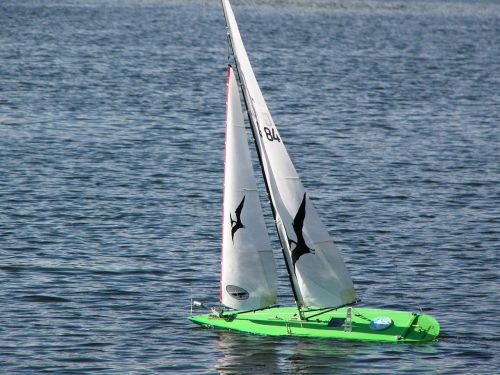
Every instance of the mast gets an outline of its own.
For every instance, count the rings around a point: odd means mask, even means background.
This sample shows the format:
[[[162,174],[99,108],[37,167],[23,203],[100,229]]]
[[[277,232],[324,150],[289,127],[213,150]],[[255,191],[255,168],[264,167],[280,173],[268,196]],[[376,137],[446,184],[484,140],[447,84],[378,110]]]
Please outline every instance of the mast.
[[[234,53],[233,38],[229,24],[225,0],[220,0],[223,8],[227,32],[228,42],[231,49],[232,55],[234,61],[237,74],[243,96],[248,118],[251,125],[251,129],[258,157],[260,168],[262,173],[267,194],[276,228],[279,234],[279,230],[277,223],[276,209],[274,206],[272,197],[266,174],[261,148],[257,140],[258,119],[253,106],[251,98],[247,90],[246,84],[244,76],[240,72],[239,62]],[[293,265],[289,263],[282,237],[283,236],[278,236],[288,275],[293,294],[299,313],[301,319],[303,319],[302,307],[292,274]]]

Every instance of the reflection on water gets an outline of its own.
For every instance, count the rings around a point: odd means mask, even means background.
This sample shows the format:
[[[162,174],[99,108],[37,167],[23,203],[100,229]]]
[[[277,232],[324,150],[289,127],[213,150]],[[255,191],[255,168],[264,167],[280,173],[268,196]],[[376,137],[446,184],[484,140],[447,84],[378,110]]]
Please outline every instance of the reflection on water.
[[[251,373],[268,374],[275,373],[306,374],[320,374],[345,373],[351,371],[354,362],[358,373],[369,374],[386,368],[388,357],[393,358],[393,363],[402,371],[428,373],[435,369],[433,362],[429,359],[436,359],[440,352],[439,343],[413,344],[376,343],[292,337],[268,337],[229,331],[216,330],[216,338],[215,357],[213,363],[209,365],[210,370],[222,374],[247,374]]]
[[[222,374],[276,373],[329,373],[333,370],[341,370],[347,366],[358,349],[359,343],[348,342],[337,340],[333,340],[285,337],[269,337],[226,331],[218,331],[216,351],[219,355],[211,367],[214,370]]]
[[[314,339],[298,338],[292,342],[289,349],[290,353],[287,356],[287,365],[286,370],[290,373],[298,373],[323,374],[339,371],[346,368],[351,361],[352,356],[357,352],[356,343],[321,339]]]
[[[264,337],[247,334],[243,334],[227,331],[219,331],[217,339],[217,346],[216,350],[220,356],[215,359],[212,369],[222,374],[238,374],[261,373],[273,373],[280,372],[279,356],[277,351],[279,347],[278,342],[281,338],[271,337]]]

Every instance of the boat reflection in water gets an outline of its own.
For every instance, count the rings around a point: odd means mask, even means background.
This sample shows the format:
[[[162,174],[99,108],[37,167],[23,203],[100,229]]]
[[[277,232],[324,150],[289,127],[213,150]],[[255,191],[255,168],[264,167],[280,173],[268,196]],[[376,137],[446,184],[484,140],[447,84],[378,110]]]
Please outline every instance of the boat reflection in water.
[[[321,340],[306,338],[258,336],[247,334],[236,335],[229,331],[217,331],[217,346],[214,351],[220,354],[211,366],[209,370],[222,374],[243,374],[256,373],[261,374],[284,373],[301,373],[320,374],[332,373],[331,371],[346,369],[359,350],[372,351],[374,348],[362,343],[350,341],[341,341]],[[390,346],[393,351],[394,346]]]

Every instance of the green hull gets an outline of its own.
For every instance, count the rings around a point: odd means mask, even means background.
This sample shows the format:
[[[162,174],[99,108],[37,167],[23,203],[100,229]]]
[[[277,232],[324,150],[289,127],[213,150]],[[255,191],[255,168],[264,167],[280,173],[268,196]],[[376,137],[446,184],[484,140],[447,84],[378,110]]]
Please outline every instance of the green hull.
[[[391,310],[360,308],[352,308],[352,327],[350,332],[345,330],[344,321],[348,308],[341,308],[321,314],[322,310],[304,312],[307,320],[299,320],[296,307],[277,307],[263,310],[246,312],[226,311],[220,317],[209,314],[188,317],[190,320],[204,326],[215,327],[256,334],[275,336],[294,336],[372,341],[405,342],[427,342],[436,340],[440,328],[438,323],[431,315]],[[391,318],[392,323],[389,327],[382,330],[374,330],[369,326],[372,320],[382,316]]]

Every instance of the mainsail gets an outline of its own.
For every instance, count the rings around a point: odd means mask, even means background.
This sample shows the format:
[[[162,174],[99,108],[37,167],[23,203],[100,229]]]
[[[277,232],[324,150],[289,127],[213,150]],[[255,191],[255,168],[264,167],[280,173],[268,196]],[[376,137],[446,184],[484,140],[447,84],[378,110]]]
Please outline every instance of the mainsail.
[[[228,307],[247,310],[263,308],[274,304],[276,300],[277,277],[273,255],[261,207],[250,155],[238,88],[232,69],[229,65],[228,70],[226,114],[225,178],[224,183],[222,261],[221,284],[221,302]]]
[[[224,10],[229,39],[233,53],[261,165],[273,210],[276,225],[296,301],[299,306],[312,307],[338,307],[356,302],[356,296],[350,275],[341,257],[306,193],[272,118],[255,77],[238,29],[234,15],[228,0],[221,0]]]

